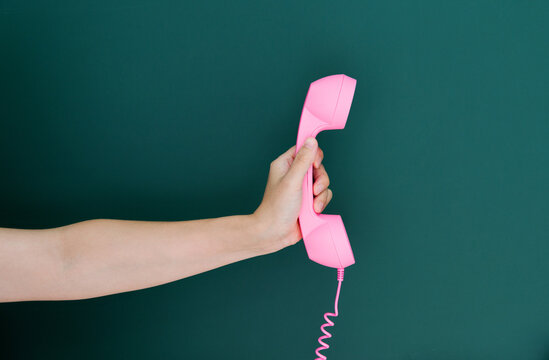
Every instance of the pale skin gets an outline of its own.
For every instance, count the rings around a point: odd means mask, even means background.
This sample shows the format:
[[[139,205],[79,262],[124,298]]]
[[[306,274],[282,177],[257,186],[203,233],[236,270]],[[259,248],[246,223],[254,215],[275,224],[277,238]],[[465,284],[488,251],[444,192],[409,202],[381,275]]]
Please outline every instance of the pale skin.
[[[309,167],[313,166],[314,210],[321,213],[332,198],[329,177],[322,163],[323,154],[315,139],[309,138],[296,156],[294,146],[272,162],[262,202],[252,214],[189,221],[159,222],[98,219],[85,221],[57,228],[34,230],[0,228],[0,302],[44,300],[72,300],[89,298],[152,287],[187,277],[245,259],[274,252],[298,242],[302,238],[298,222],[298,217],[301,205],[302,181]]]

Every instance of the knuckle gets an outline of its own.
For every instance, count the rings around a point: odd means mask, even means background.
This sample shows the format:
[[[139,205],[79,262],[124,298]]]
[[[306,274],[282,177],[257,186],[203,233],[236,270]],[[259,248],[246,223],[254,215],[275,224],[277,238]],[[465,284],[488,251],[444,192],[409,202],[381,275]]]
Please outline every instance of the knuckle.
[[[307,161],[308,154],[305,152],[302,152],[298,153],[295,159],[295,161],[299,162],[300,163],[306,163]]]
[[[271,170],[273,168],[276,168],[278,163],[278,161],[277,161],[278,159],[274,159],[276,160],[271,161],[270,166]]]
[[[305,162],[306,161],[302,158],[304,157],[299,156],[297,157],[296,157],[292,164],[292,168],[294,166],[298,166],[298,167],[302,166]]]

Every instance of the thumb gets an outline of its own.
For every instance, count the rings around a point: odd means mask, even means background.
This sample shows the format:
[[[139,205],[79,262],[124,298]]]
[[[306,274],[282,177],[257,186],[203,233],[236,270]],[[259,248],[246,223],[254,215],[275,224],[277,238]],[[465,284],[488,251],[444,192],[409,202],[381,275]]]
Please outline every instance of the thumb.
[[[313,164],[318,146],[316,139],[312,137],[306,139],[303,145],[298,152],[286,176],[289,185],[296,189],[300,189],[302,185],[304,176],[306,175],[307,171]]]

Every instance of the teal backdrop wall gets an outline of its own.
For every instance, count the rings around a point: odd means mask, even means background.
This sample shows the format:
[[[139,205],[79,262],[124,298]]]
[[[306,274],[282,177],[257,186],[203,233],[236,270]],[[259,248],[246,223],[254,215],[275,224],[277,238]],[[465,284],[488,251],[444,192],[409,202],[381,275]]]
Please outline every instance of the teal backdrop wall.
[[[294,143],[301,109],[310,82],[327,75],[343,73],[359,80],[346,130],[319,134],[335,197],[325,212],[342,214],[356,257],[356,264],[348,268],[328,359],[549,359],[549,3],[545,1],[174,1],[20,1],[4,0],[0,5],[0,227],[47,228],[94,218],[153,220],[186,220],[252,212],[261,200],[270,162]],[[336,271],[308,261],[303,244],[152,289],[81,301],[0,304],[1,359],[313,359],[323,313],[333,307]]]

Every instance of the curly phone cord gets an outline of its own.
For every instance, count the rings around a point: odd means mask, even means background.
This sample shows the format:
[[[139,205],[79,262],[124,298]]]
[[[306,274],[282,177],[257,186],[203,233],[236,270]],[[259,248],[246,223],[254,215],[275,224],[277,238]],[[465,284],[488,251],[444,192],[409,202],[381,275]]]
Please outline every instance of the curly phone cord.
[[[344,276],[344,268],[337,269],[337,275],[338,285],[335,300],[335,313],[325,313],[324,318],[326,322],[320,327],[321,330],[325,335],[320,336],[318,340],[321,346],[317,348],[315,352],[317,356],[316,360],[327,360],[326,356],[319,352],[329,348],[329,345],[322,341],[333,337],[325,328],[330,326],[334,326],[334,322],[328,318],[329,316],[334,317],[338,317],[338,302],[342,283]]]

